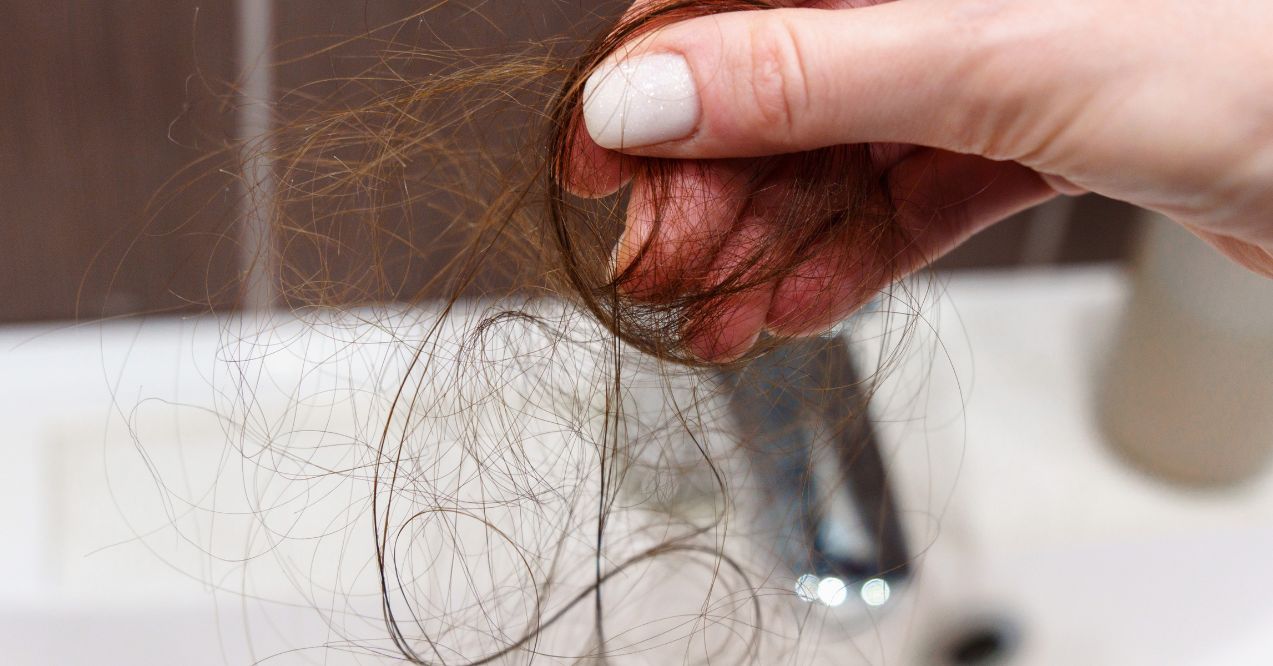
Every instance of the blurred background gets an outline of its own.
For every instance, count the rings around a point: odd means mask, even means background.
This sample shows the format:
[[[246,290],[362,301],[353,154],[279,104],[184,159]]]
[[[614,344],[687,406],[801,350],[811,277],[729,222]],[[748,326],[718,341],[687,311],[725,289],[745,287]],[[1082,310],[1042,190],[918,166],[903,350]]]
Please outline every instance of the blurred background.
[[[250,138],[270,125],[251,109],[301,84],[349,70],[347,63],[372,52],[368,43],[281,70],[284,76],[276,81],[268,64],[275,44],[284,44],[284,56],[381,26],[420,10],[420,3],[403,1],[285,0],[270,3],[242,2],[60,0],[44,4],[7,2],[0,57],[5,89],[12,92],[0,100],[1,198],[5,205],[4,225],[0,226],[0,321],[17,322],[97,318],[151,312],[204,310],[210,293],[224,306],[239,306],[242,295],[223,290],[246,269],[250,254],[234,251],[246,229],[229,225],[241,197],[234,192],[197,192],[141,232],[150,201],[181,168],[237,138]],[[942,261],[941,267],[955,269],[1125,261],[1134,229],[1128,207],[1092,196],[1053,203],[988,231]],[[529,3],[522,13],[500,4],[487,40],[511,39],[510,30],[551,35],[596,25],[623,3],[596,3],[571,15],[571,2]],[[429,14],[437,28],[473,9],[454,2],[455,11]]]
[[[958,423],[908,420],[877,406],[902,501],[926,516],[914,533],[932,570],[907,600],[907,648],[880,639],[868,663],[1000,663],[1043,664],[1273,664],[1273,641],[1256,627],[1272,618],[1273,484],[1264,469],[1273,434],[1266,412],[1273,412],[1269,290],[1192,240],[1126,205],[1090,195],[1053,201],[981,234],[933,267],[942,293],[932,315],[933,333],[950,355],[948,369],[897,373],[895,394],[914,418],[916,385],[931,386],[922,408]],[[207,606],[208,581],[185,570],[177,575],[144,552],[103,550],[135,537],[137,527],[116,521],[131,489],[150,488],[145,474],[109,485],[105,452],[127,450],[132,440],[123,412],[144,399],[217,395],[204,373],[225,332],[195,315],[268,307],[285,299],[245,277],[258,270],[255,248],[280,241],[262,218],[245,209],[244,189],[270,181],[269,162],[245,164],[245,175],[195,181],[176,204],[157,208],[153,199],[188,165],[237,140],[259,139],[273,127],[275,99],[299,85],[354,70],[376,50],[372,39],[278,69],[275,63],[419,12],[422,3],[403,0],[4,0],[0,34],[0,365],[0,443],[7,460],[0,482],[0,663],[248,663],[288,646],[283,640],[261,654],[244,647],[241,632],[207,629],[248,621]],[[454,2],[414,23],[404,40],[446,34],[476,48],[515,38],[590,35],[627,3]],[[393,222],[434,254],[407,262],[408,248],[368,238],[346,238],[339,261],[353,273],[376,256],[398,272],[349,293],[347,305],[429,299],[429,281],[447,258],[440,222],[424,217]],[[220,429],[207,422],[199,435],[215,450]]]

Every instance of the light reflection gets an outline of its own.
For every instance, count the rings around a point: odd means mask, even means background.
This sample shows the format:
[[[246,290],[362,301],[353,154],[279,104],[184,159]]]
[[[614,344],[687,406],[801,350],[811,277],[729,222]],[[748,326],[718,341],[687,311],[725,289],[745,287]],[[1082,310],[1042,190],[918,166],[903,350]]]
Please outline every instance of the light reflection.
[[[818,602],[830,607],[837,607],[843,605],[848,597],[849,584],[841,579],[833,576],[821,578],[814,574],[803,574],[795,581],[794,592],[800,600],[811,603]],[[873,578],[864,582],[859,590],[859,595],[865,604],[872,607],[878,607],[887,603],[891,596],[891,588],[888,582],[881,578]]]
[[[818,600],[818,593],[819,577],[813,574],[804,574],[797,579],[795,587],[795,593],[802,601],[811,602]]]
[[[860,595],[862,599],[867,605],[875,607],[881,606],[889,600],[891,592],[888,582],[879,578],[874,578],[865,582],[860,591]]]
[[[821,602],[830,607],[836,607],[841,605],[846,601],[848,594],[847,586],[845,582],[838,578],[834,577],[826,577],[819,582],[817,588],[817,597]]]

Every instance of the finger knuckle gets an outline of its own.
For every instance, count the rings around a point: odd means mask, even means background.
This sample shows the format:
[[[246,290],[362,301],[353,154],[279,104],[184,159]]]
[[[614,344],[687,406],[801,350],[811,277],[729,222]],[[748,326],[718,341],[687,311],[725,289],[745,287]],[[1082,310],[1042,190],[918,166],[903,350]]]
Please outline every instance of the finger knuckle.
[[[796,28],[789,22],[779,18],[763,17],[753,22],[749,37],[748,52],[750,57],[749,84],[746,88],[756,114],[756,120],[773,132],[792,133],[808,101],[807,77]]]

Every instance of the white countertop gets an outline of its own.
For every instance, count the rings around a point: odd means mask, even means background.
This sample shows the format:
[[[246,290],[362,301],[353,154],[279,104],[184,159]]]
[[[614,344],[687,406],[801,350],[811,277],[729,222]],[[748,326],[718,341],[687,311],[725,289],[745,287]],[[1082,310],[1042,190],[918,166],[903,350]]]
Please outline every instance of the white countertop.
[[[1273,664],[1273,478],[1268,472],[1240,488],[1209,492],[1184,490],[1158,481],[1128,467],[1103,441],[1095,419],[1094,394],[1128,289],[1121,274],[1100,268],[1060,272],[965,274],[951,280],[931,318],[932,330],[919,330],[902,370],[887,379],[894,401],[878,401],[877,416],[896,455],[894,468],[907,508],[934,513],[928,529],[912,520],[913,535],[926,547],[917,603],[930,627],[939,629],[944,614],[957,624],[961,615],[1009,616],[1022,628],[1020,664],[1040,665],[1211,664]]]
[[[1032,273],[959,274],[926,295],[920,319],[893,318],[918,325],[874,404],[912,544],[919,547],[917,580],[858,648],[864,663],[920,664],[933,642],[962,623],[988,616],[1008,618],[1020,627],[1021,650],[1015,663],[1036,665],[1273,664],[1273,500],[1273,473],[1232,491],[1205,493],[1180,490],[1128,469],[1103,443],[1093,418],[1092,391],[1126,294],[1121,274],[1103,268]],[[157,507],[155,483],[136,453],[185,456],[186,469],[225,465],[225,413],[242,416],[224,358],[249,356],[221,321],[169,319],[66,327],[34,326],[0,328],[0,419],[7,464],[1,469],[0,564],[0,651],[6,663],[168,664],[178,654],[184,664],[248,663],[240,625],[252,612],[210,602],[208,556],[175,543],[157,557],[135,537],[181,511],[181,506]],[[284,401],[304,381],[319,395],[329,379],[311,355],[341,359],[341,381],[374,392],[388,390],[396,376],[381,369],[402,362],[388,332],[320,334],[314,343],[294,344],[309,332],[283,326],[278,339],[291,341],[265,363],[270,377],[254,376],[251,385]],[[305,635],[330,640],[303,609],[272,614],[273,630],[258,630],[253,639],[267,654]],[[169,455],[132,447],[155,432],[187,432]],[[864,351],[878,345],[881,318],[871,316],[853,334]],[[375,410],[348,414],[347,426],[360,434],[375,430]],[[190,405],[179,423],[166,416],[175,404]]]

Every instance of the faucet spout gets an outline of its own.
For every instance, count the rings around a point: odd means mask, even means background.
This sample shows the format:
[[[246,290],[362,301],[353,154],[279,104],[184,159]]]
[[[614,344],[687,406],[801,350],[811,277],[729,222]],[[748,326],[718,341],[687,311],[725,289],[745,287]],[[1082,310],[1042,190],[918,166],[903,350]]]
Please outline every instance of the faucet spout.
[[[726,386],[732,386],[729,403],[761,497],[762,529],[772,536],[776,556],[800,582],[795,591],[802,596],[801,586],[827,605],[841,605],[853,590],[869,606],[883,605],[890,588],[910,577],[910,557],[881,449],[869,414],[870,388],[861,380],[843,336],[792,341],[732,373]],[[821,589],[814,595],[809,586]]]

